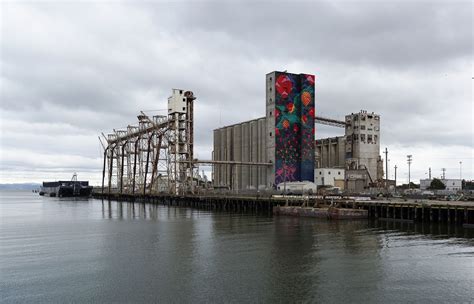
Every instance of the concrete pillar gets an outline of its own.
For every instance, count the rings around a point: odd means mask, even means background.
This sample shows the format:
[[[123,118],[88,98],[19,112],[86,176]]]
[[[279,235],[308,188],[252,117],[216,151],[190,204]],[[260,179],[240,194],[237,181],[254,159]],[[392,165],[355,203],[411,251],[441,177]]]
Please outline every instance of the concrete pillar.
[[[247,162],[251,161],[250,160],[249,137],[249,123],[247,122],[242,124],[242,128],[241,139],[242,140],[241,147],[242,148],[241,153],[242,161]],[[249,166],[245,165],[247,166],[242,166],[242,179],[241,186],[242,184],[242,189],[247,189],[249,185],[249,180],[250,176],[249,171]]]
[[[241,145],[242,143],[241,136],[242,127],[241,129],[241,124],[240,124],[233,126],[233,159],[236,161],[242,161],[242,149]],[[233,182],[233,188],[237,191],[238,191],[242,188],[241,181],[241,172],[242,166],[234,166],[233,173],[234,173]]]
[[[255,120],[250,122],[250,156],[251,162],[257,162],[258,154],[258,137],[257,120],[256,122]],[[258,185],[258,173],[257,166],[250,166],[250,177],[251,175],[250,184],[253,189],[257,189]]]

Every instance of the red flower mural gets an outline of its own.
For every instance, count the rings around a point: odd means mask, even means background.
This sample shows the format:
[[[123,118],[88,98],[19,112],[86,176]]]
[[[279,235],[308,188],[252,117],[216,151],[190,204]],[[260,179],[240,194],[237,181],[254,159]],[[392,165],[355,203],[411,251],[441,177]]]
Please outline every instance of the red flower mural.
[[[286,181],[305,180],[313,181],[314,176],[314,117],[315,113],[314,104],[314,85],[315,77],[312,75],[304,74],[278,73],[275,77],[275,136],[275,184],[283,183],[285,167],[288,175],[288,167],[293,170],[291,176],[287,176]]]
[[[292,81],[290,79],[287,75],[280,75],[277,79],[275,85],[277,91],[283,98],[287,98],[291,91],[293,87]]]
[[[294,104],[290,102],[291,103],[286,104],[288,105],[286,106],[289,113],[293,113],[293,112],[295,108]]]
[[[306,124],[308,119],[307,120],[307,116],[306,115],[302,115],[301,120],[303,124]]]
[[[298,125],[295,123],[293,126],[293,130],[296,134],[298,131]]]
[[[301,98],[304,105],[305,106],[309,106],[307,105],[311,103],[311,94],[309,92],[305,91],[304,93],[303,91]]]

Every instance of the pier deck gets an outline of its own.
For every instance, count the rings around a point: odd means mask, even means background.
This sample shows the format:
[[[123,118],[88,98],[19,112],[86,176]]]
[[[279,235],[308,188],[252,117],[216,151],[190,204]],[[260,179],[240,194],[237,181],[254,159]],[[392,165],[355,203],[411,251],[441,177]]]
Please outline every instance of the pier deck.
[[[455,224],[474,229],[474,202],[454,201],[406,200],[371,200],[357,201],[350,199],[323,199],[315,197],[303,197],[299,196],[283,197],[220,195],[186,195],[180,196],[158,195],[134,195],[114,193],[93,193],[94,198],[122,201],[146,202],[159,204],[215,210],[239,212],[272,213],[274,206],[299,206],[304,205],[309,207],[324,204],[328,205],[332,202],[343,208],[366,209],[369,217],[383,220],[409,222],[434,222]]]

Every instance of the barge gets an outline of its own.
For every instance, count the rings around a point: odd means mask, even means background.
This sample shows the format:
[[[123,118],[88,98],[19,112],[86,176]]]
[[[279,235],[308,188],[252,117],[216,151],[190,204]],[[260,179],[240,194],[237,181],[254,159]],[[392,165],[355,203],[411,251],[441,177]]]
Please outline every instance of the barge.
[[[275,216],[276,215],[299,216],[303,217],[324,218],[337,220],[344,219],[368,219],[368,211],[363,209],[340,208],[336,207],[320,208],[287,206],[283,207],[281,206],[277,206],[272,209]]]
[[[67,181],[43,182],[39,194],[52,197],[87,197],[91,195],[93,187],[89,185],[89,181],[78,181],[75,173],[70,181]]]

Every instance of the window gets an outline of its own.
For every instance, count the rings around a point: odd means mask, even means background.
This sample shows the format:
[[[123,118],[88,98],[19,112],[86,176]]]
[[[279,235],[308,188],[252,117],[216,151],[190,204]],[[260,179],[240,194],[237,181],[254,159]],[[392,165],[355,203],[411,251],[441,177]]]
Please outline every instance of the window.
[[[319,175],[322,175],[322,173],[323,172],[319,171]]]
[[[365,130],[365,125],[361,125],[360,128],[361,130]]]
[[[179,94],[183,94],[183,90],[178,91],[181,93]]]
[[[374,135],[374,142],[376,143],[378,139],[378,136],[376,135]]]
[[[328,171],[328,175],[332,174],[330,173],[332,172]]]
[[[270,111],[269,116],[272,116],[272,111]]]
[[[365,142],[365,134],[360,134],[360,140],[364,142]]]
[[[339,170],[338,175],[341,175],[341,172]]]
[[[367,141],[368,143],[372,143],[372,135],[368,135],[367,137]]]
[[[185,97],[184,99],[183,97],[183,101],[186,101]]]
[[[272,136],[272,132],[270,132],[270,138]]]
[[[183,107],[182,109],[184,112],[185,108],[185,107]]]

